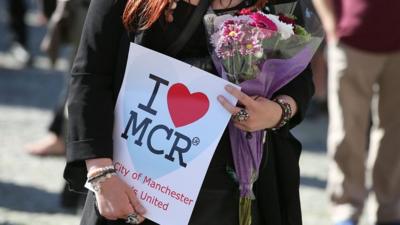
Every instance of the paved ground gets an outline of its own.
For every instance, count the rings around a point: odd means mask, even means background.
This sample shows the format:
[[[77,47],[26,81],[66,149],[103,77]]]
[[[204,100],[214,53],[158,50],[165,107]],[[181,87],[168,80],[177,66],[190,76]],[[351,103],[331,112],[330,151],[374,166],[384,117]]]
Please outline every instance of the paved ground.
[[[66,68],[66,63],[60,63],[57,70],[48,70],[48,65],[38,51],[38,43],[45,29],[35,26],[31,27],[32,37],[30,45],[35,58],[33,67],[19,69],[4,60],[1,56],[8,48],[10,41],[10,37],[7,33],[5,25],[6,19],[6,14],[4,10],[4,1],[0,1],[0,69],[0,225],[71,225],[78,224],[79,215],[59,207],[59,193],[63,186],[63,182],[61,178],[64,165],[64,158],[38,158],[27,155],[23,150],[23,145],[39,138],[46,134],[46,128],[52,116],[52,109],[56,103],[63,85],[62,69]],[[300,138],[304,145],[304,149],[301,159],[302,180],[301,193],[304,221],[304,225],[322,225],[329,224],[328,210],[327,205],[328,200],[324,190],[326,185],[327,163],[325,152],[325,142],[327,122],[327,117],[322,117],[312,120],[308,120],[295,130],[295,134]]]

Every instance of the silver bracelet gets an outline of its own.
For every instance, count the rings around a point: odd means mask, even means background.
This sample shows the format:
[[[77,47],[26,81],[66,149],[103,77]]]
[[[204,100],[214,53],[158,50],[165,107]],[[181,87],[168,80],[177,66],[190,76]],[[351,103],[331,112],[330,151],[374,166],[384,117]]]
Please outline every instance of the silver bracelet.
[[[282,115],[280,120],[277,126],[273,127],[272,130],[274,131],[279,129],[287,124],[291,118],[292,111],[291,106],[290,104],[286,102],[283,99],[277,98],[273,100],[275,102],[281,107],[282,111]]]
[[[98,175],[106,172],[107,171],[115,169],[113,165],[108,165],[110,166],[106,166],[99,168],[97,168],[92,171],[91,171],[87,174],[87,178],[89,179],[93,177],[98,176]]]
[[[101,183],[102,183],[108,179],[112,177],[117,175],[118,174],[114,171],[115,172],[111,172],[103,174],[103,175],[89,181],[87,182],[91,185],[92,189],[96,192],[100,192],[101,190]]]

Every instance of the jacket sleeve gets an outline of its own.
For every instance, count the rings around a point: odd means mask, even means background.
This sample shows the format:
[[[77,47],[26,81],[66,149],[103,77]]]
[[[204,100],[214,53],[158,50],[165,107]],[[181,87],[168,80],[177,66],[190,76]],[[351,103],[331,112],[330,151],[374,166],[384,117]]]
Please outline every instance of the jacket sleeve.
[[[69,121],[68,126],[67,151],[67,165],[64,172],[64,176],[70,184],[73,189],[77,189],[83,185],[86,174],[85,160],[88,159],[105,157],[112,158],[113,145],[112,140],[114,101],[113,90],[113,77],[115,73],[116,62],[121,36],[124,31],[121,19],[126,0],[96,0],[91,2],[85,22],[79,47],[72,69],[69,87],[68,108]]]
[[[310,64],[302,73],[291,82],[276,93],[276,95],[287,95],[292,97],[296,101],[297,105],[298,111],[294,117],[290,121],[288,125],[289,128],[292,128],[299,124],[304,118],[309,103],[314,93],[314,86],[312,76],[312,72]],[[304,10],[298,2],[294,11],[294,14],[297,18],[299,24],[304,26]],[[296,0],[280,0],[281,3],[288,2],[293,2]]]

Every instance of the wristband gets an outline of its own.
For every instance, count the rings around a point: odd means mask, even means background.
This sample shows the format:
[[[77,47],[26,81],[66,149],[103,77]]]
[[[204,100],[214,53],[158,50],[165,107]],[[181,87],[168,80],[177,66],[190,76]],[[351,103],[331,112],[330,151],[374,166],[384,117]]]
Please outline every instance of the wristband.
[[[116,173],[116,170],[114,169],[109,169],[111,170],[107,170],[102,173],[98,174],[99,175],[89,177],[87,181],[90,183],[91,182],[95,180],[108,175],[109,174]]]
[[[97,176],[100,174],[104,173],[106,171],[114,169],[114,166],[112,165],[108,165],[110,166],[107,166],[99,168],[94,169],[89,172],[88,171],[87,178],[88,178],[92,177]]]
[[[102,183],[106,180],[112,177],[117,175],[117,173],[115,172],[112,172],[104,174],[103,175],[96,178],[97,179],[88,180],[87,182],[92,188],[94,192],[100,192],[101,190],[101,183]]]
[[[282,115],[278,124],[274,127],[271,129],[274,131],[279,129],[287,124],[291,118],[292,110],[290,104],[286,102],[283,99],[277,98],[273,100],[275,102],[281,107],[282,111]]]
[[[95,169],[89,172],[87,176],[87,182],[95,192],[99,192],[101,190],[100,185],[101,183],[110,178],[113,176],[117,175],[116,170],[113,165],[109,165],[111,166],[107,166],[100,168]]]

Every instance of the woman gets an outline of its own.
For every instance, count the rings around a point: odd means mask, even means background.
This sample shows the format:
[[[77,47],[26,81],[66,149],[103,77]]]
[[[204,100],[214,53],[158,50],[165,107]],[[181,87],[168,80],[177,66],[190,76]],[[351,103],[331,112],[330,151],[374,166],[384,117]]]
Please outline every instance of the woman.
[[[159,52],[168,54],[167,49],[184,28],[199,1],[195,0],[188,1],[182,0],[175,5],[174,1],[162,0],[96,0],[91,3],[87,17],[79,50],[72,71],[69,101],[69,139],[67,147],[67,165],[64,176],[75,190],[82,189],[87,175],[91,176],[107,169],[112,163],[112,151],[113,111],[126,64],[129,42],[133,39],[131,30],[145,29],[138,43]],[[301,149],[300,143],[289,133],[289,129],[299,123],[302,119],[308,102],[313,92],[311,75],[308,69],[273,96],[289,104],[292,110],[289,122],[278,130],[271,132],[265,147],[268,150],[264,156],[259,177],[253,188],[257,199],[253,204],[254,212],[253,224],[301,224],[301,217],[299,197],[299,176],[298,161]],[[226,131],[221,139],[208,170],[190,221],[189,225],[238,225],[238,202],[239,194],[237,186],[226,172],[226,166],[232,166],[232,157],[230,150],[229,136]],[[81,224],[124,224],[128,215],[139,215],[133,220],[145,225],[156,224],[143,218],[145,211],[130,188],[116,176],[111,176],[99,185],[101,190],[88,195]],[[236,122],[240,128],[247,131],[273,128],[279,124],[283,114],[280,106],[274,101],[263,98],[252,99],[238,90],[228,90],[240,99],[251,117],[246,121]],[[216,74],[207,50],[207,39],[203,25],[199,24],[194,33],[182,49],[174,57]],[[246,8],[265,1],[215,0],[210,4],[216,12],[221,12]],[[225,99],[220,99],[221,104],[234,115],[241,109],[230,104]],[[140,20],[140,24],[133,22]]]

